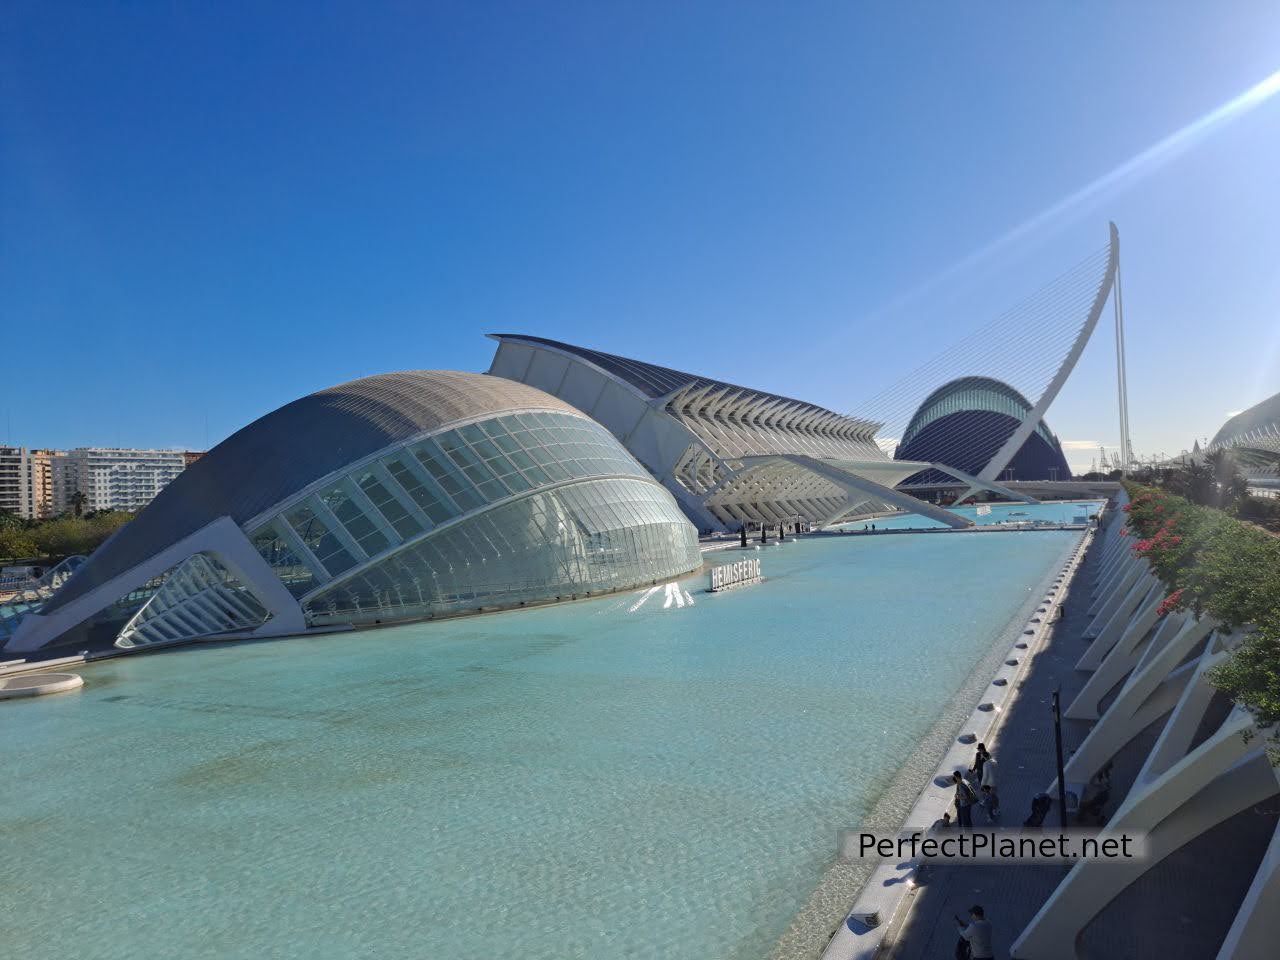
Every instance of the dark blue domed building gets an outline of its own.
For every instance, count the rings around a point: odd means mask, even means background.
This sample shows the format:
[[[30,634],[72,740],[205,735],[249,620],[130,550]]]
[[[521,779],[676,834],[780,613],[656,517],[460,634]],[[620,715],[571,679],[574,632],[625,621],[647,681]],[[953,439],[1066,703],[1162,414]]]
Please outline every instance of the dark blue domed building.
[[[973,376],[955,379],[934,390],[921,404],[913,416],[894,454],[895,459],[943,463],[973,475],[980,474],[1033,407],[1021,393],[1004,382],[989,378]],[[1071,474],[1058,441],[1042,419],[999,477],[1008,480],[1070,480]],[[955,482],[954,478],[935,470],[921,472],[908,480],[910,484],[947,484]]]

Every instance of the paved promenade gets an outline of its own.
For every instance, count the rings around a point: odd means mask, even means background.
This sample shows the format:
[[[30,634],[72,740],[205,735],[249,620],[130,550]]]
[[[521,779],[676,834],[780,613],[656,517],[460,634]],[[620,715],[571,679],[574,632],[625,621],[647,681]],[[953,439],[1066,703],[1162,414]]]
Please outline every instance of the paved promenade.
[[[1045,790],[1055,775],[1054,731],[1051,712],[1051,693],[1060,683],[1064,709],[1089,676],[1073,669],[1086,644],[1079,639],[1088,623],[1089,587],[1097,573],[1097,547],[1091,547],[1062,607],[1063,615],[1052,627],[1052,634],[1033,657],[995,740],[986,744],[997,760],[1002,827],[1018,827],[1029,814],[1033,796]],[[913,901],[890,930],[881,954],[885,959],[952,958],[957,937],[952,915],[966,916],[970,905],[982,903],[993,925],[997,957],[1009,957],[1009,945],[1066,873],[1066,867],[1021,867],[932,866],[913,896]],[[1088,733],[1086,724],[1064,720],[1064,751],[1070,751]],[[1057,804],[1046,819],[1046,827],[1057,826]],[[975,811],[975,826],[985,826],[986,816]]]
[[[1237,815],[1162,861],[1122,893],[1083,932],[1075,948],[1085,960],[1148,960],[1152,957],[1213,960],[1275,826],[1279,812],[1275,803]],[[1064,710],[1090,675],[1073,667],[1088,646],[1082,637],[1088,622],[1089,593],[1098,568],[1098,547],[1095,542],[1076,577],[1052,635],[1034,657],[994,742],[987,743],[998,763],[1003,827],[1018,830],[1030,811],[1031,798],[1049,787],[1055,776],[1055,750],[1051,706],[1052,691],[1060,685]],[[965,915],[972,904],[981,903],[993,927],[996,958],[1009,958],[1010,946],[1066,874],[1068,867],[933,866],[889,931],[880,956],[883,960],[941,960],[953,957],[957,936],[952,914]],[[1162,725],[1160,719],[1116,756],[1107,815],[1113,814],[1137,774]],[[1087,735],[1089,723],[1063,720],[1064,756],[1069,756]],[[1045,822],[1046,830],[1058,827],[1057,799]],[[985,826],[985,815],[975,811],[975,826]]]

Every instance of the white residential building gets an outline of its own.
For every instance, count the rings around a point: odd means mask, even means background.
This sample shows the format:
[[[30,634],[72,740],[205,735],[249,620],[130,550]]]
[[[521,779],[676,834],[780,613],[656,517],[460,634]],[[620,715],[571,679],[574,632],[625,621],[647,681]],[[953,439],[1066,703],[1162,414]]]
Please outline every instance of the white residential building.
[[[180,450],[81,447],[68,451],[66,456],[52,460],[53,512],[59,513],[74,509],[73,497],[78,492],[85,496],[83,511],[118,510],[137,511],[146,505],[185,468],[184,452]]]

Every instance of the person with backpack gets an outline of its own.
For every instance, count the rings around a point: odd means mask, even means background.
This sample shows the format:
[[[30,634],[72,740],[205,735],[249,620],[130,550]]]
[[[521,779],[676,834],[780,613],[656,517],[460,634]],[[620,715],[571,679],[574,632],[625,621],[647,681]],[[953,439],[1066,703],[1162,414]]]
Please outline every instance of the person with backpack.
[[[977,801],[977,796],[975,792],[965,779],[961,771],[957,770],[953,774],[953,782],[955,786],[955,804],[957,812],[957,824],[959,829],[973,829],[972,816],[972,807]]]

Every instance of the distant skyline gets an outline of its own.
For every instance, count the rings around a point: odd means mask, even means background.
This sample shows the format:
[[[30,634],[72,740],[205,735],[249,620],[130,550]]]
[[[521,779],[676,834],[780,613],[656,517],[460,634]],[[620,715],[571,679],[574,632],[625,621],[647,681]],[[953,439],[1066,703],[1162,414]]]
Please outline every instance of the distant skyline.
[[[790,395],[847,412],[1104,244],[1108,219],[1121,229],[1132,441],[1138,454],[1171,456],[1280,387],[1280,96],[1280,6],[1262,2],[1220,6],[1093,3],[1056,6],[996,3],[977,8],[805,5],[435,4],[417,7],[219,5],[215,8],[11,4],[0,40],[0,313],[7,359],[0,397],[0,442],[31,446],[111,445],[203,449],[296,396],[360,376],[406,368],[487,369],[494,331],[534,333]],[[1046,417],[1076,470],[1119,443],[1109,308],[1076,372]],[[1272,77],[1249,102],[1223,107]]]

